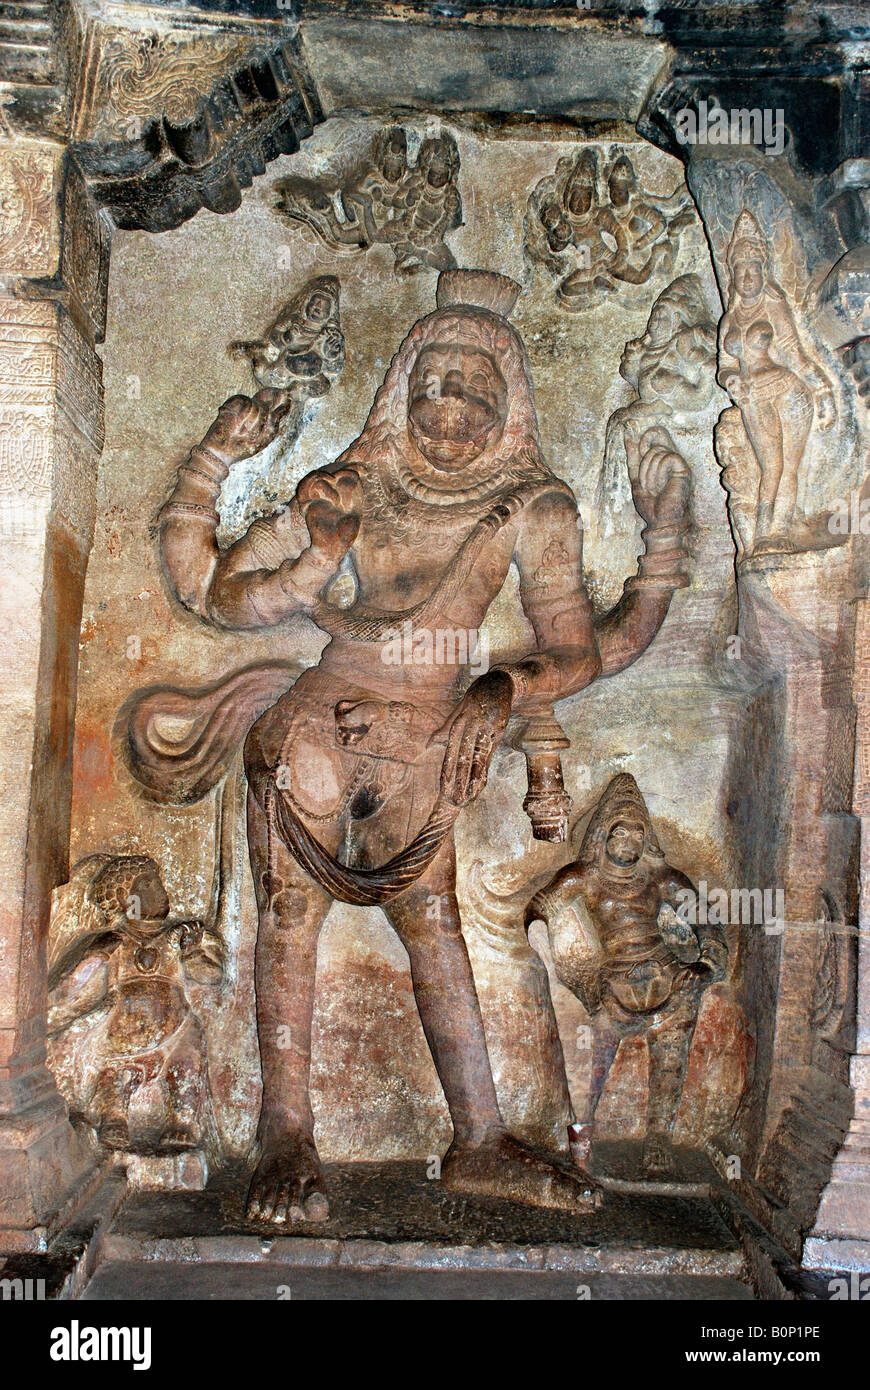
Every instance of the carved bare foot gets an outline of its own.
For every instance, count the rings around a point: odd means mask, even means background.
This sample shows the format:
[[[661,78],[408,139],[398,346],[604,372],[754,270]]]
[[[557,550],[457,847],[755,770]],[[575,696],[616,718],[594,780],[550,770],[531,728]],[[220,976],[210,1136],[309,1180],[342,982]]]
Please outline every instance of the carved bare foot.
[[[443,1162],[441,1180],[446,1187],[478,1195],[493,1196],[554,1209],[571,1210],[592,1205],[595,1198],[595,1187],[588,1175],[582,1175],[568,1163],[555,1156],[542,1154],[503,1132],[489,1136],[478,1146],[452,1144]]]
[[[322,1222],[328,1217],[329,1205],[323,1187],[323,1176],[320,1161],[312,1139],[300,1130],[275,1138],[261,1141],[261,1156],[250,1185],[247,1202],[247,1215],[249,1219],[281,1224],[302,1221]]]

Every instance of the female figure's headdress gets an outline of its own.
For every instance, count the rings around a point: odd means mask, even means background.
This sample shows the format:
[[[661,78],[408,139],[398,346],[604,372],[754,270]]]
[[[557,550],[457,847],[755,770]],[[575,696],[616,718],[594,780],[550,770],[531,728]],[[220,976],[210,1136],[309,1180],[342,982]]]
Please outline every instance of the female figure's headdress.
[[[733,267],[741,261],[757,260],[761,263],[763,272],[766,276],[768,272],[768,245],[753,215],[744,208],[736,219],[726,256],[727,265],[733,274]]]

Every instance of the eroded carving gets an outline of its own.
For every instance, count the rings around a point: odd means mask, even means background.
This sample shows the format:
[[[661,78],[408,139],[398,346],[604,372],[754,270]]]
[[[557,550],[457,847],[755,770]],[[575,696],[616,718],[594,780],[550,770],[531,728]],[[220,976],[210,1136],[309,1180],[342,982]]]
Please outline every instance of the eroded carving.
[[[0,157],[0,207],[2,211],[2,224],[0,228],[0,270],[34,276],[54,273],[52,259],[57,233],[57,220],[54,203],[57,168],[57,157],[43,149],[28,148],[26,144],[4,141]]]
[[[641,187],[630,156],[617,150],[607,168],[602,186],[599,152],[590,146],[576,156],[560,159],[553,174],[539,181],[531,195],[525,225],[525,251],[530,262],[544,266],[557,281],[556,302],[571,313],[588,309],[623,284],[639,285],[672,272],[681,230],[692,222],[691,201],[687,191],[679,189],[666,198],[650,194]]]
[[[692,273],[678,277],[656,298],[643,336],[626,343],[620,362],[620,375],[632,386],[636,399],[614,411],[608,420],[605,437],[605,457],[598,497],[602,504],[627,501],[626,464],[645,432],[652,426],[666,426],[676,414],[699,413],[710,404],[715,384],[716,350],[716,328],[707,305],[699,278]]]
[[[191,986],[217,986],[223,977],[222,950],[218,937],[199,922],[169,918],[170,906],[156,863],[148,857],[94,855],[74,866],[67,884],[55,891],[49,938],[49,1059],[73,1118],[90,1124],[104,1145],[118,1151],[154,1155],[201,1149],[208,1141],[209,1111],[206,1049],[202,1027],[190,999]]]
[[[540,919],[546,924],[557,977],[578,997],[593,1020],[592,1066],[585,1119],[572,1127],[572,1154],[582,1170],[589,1170],[597,1107],[622,1039],[642,1035],[648,1042],[650,1066],[644,1163],[649,1176],[664,1176],[674,1171],[673,1135],[703,991],[725,977],[729,952],[721,929],[711,924],[693,925],[685,906],[695,892],[690,879],[666,863],[643,798],[632,776],[622,773],[613,779],[594,808],[576,862],[560,870],[546,887],[534,896],[526,911],[526,926]]]
[[[412,273],[428,266],[442,271],[457,265],[445,238],[462,223],[461,201],[457,185],[459,154],[453,137],[445,132],[422,140],[416,164],[409,158],[407,132],[399,126],[384,130],[375,141],[369,163],[352,171],[337,187],[291,176],[276,185],[278,209],[286,218],[309,228],[332,251],[345,254],[363,251],[377,244],[392,247],[397,273]]]
[[[93,197],[110,211],[117,225],[157,231],[177,226],[204,205],[217,214],[234,210],[241,203],[241,190],[263,171],[265,163],[281,154],[295,152],[322,116],[317,95],[302,57],[298,37],[288,36],[267,51],[259,51],[229,74],[224,66],[206,93],[201,94],[193,74],[190,87],[199,93],[193,117],[177,122],[156,112],[150,121],[130,113],[125,143],[116,139],[89,147],[87,160]]]
[[[310,279],[279,313],[262,338],[251,341],[239,341],[230,345],[230,352],[248,358],[256,385],[261,389],[271,389],[285,393],[292,406],[282,420],[282,435],[287,443],[298,437],[306,402],[325,395],[338,378],[344,365],[345,347],[340,320],[340,288],[338,280],[330,275]]]
[[[90,198],[84,180],[76,167],[70,164],[67,169],[64,188],[61,266],[64,281],[77,296],[92,321],[98,340],[102,338],[105,322],[108,263],[107,235],[98,210]]]
[[[251,35],[242,31],[213,31],[175,27],[170,32],[146,31],[116,27],[105,28],[85,20],[74,126],[79,138],[127,139],[138,138],[144,123],[166,116],[174,124],[185,125],[196,116],[201,99],[209,94],[230,67],[238,67],[253,47]]]

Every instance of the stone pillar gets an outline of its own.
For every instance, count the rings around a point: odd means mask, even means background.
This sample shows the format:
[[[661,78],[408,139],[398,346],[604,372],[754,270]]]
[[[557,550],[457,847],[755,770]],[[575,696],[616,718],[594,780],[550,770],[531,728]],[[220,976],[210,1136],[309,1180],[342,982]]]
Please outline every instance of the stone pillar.
[[[94,346],[104,331],[109,226],[90,200],[82,176],[62,146],[50,142],[11,139],[0,141],[0,190],[3,206],[0,241],[0,627],[4,646],[0,671],[0,770],[4,811],[0,860],[0,1250],[41,1249],[94,1171],[94,1157],[79,1144],[45,1061],[46,942],[51,890],[66,879],[79,633],[85,573],[94,527],[97,467],[103,436],[101,365]]]
[[[857,605],[853,690],[857,716],[853,811],[860,824],[860,896],[856,953],[857,1004],[849,1074],[855,1105],[845,1141],[834,1162],[830,1179],[822,1194],[815,1224],[804,1246],[804,1264],[816,1268],[862,1270],[870,1269],[870,599],[864,597]],[[861,407],[859,417],[864,448],[870,443],[870,183],[870,160],[852,158],[839,167],[828,181],[825,190],[834,209],[847,250],[828,274],[819,294],[827,315],[829,338],[855,382]],[[867,538],[868,480],[864,477],[858,510],[860,559],[858,569],[859,593],[868,593],[870,549]],[[862,83],[866,102],[868,83]],[[853,514],[857,489],[851,500]]]
[[[859,603],[856,635],[855,698],[858,709],[857,746],[855,764],[854,813],[860,817],[861,837],[860,898],[857,962],[857,1005],[854,1050],[850,1064],[850,1080],[854,1095],[854,1114],[843,1145],[834,1162],[831,1177],[822,1194],[815,1224],[805,1244],[804,1263],[809,1267],[827,1269],[866,1270],[870,1267],[870,599]]]
[[[757,1029],[770,1065],[765,1077],[764,1102],[754,1113],[760,1142],[755,1173],[759,1185],[788,1211],[776,1214],[777,1233],[797,1256],[850,1119],[849,1057],[854,1041],[855,982],[853,956],[856,928],[857,821],[849,814],[854,742],[852,672],[854,633],[854,572],[850,546],[747,560],[739,579],[741,633],[762,670],[776,673],[780,719],[779,736],[772,741],[773,802],[782,821],[774,838],[760,818],[754,826],[755,835],[769,834],[776,857],[769,867],[784,892],[785,919],[780,937],[756,937],[753,946],[756,998],[764,1001],[761,980],[775,980],[776,1012],[769,1018],[761,1001]]]

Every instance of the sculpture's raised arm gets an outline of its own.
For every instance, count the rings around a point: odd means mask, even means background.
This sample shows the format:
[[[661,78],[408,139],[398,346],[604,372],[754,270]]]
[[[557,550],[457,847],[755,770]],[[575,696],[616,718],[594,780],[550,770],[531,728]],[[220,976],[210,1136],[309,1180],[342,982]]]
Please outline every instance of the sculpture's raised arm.
[[[162,558],[174,594],[183,605],[214,625],[231,628],[255,628],[280,623],[296,613],[310,610],[325,584],[335,573],[358,532],[359,520],[348,510],[358,476],[349,469],[319,471],[303,479],[291,504],[270,517],[256,520],[239,542],[221,551],[216,538],[219,493],[232,465],[256,454],[275,438],[282,418],[293,403],[289,393],[264,389],[252,398],[237,396],[225,402],[202,441],[178,469],[174,491],[160,513],[159,529]]]
[[[514,688],[513,711],[538,703],[550,704],[591,684],[602,671],[594,630],[592,607],[584,588],[582,568],[582,528],[578,509],[569,488],[554,481],[553,488],[531,502],[524,512],[514,555],[520,577],[520,596],[524,610],[535,631],[537,651],[517,662],[500,665],[511,678]]]
[[[524,922],[526,932],[536,920],[544,921],[559,980],[576,994],[591,1015],[601,1007],[601,987],[600,972],[605,956],[599,931],[584,899],[585,871],[583,864],[571,863],[562,868],[545,888],[536,893],[526,907]]]
[[[634,506],[646,524],[642,533],[644,552],[639,558],[637,574],[626,581],[623,594],[616,606],[595,622],[602,676],[612,675],[632,664],[651,643],[666,617],[674,590],[689,584],[683,565],[688,556],[686,541],[690,525],[691,476],[687,465],[662,427],[648,429],[637,442],[631,438],[631,430],[627,430],[626,449]]]
[[[526,704],[563,699],[585,688],[599,675],[612,675],[633,663],[651,643],[666,616],[673,591],[689,582],[681,566],[687,555],[685,540],[689,527],[689,470],[664,429],[648,429],[640,440],[626,441],[634,505],[646,523],[643,535],[645,549],[618,605],[595,622],[582,577],[582,531],[577,507],[567,488],[555,489],[532,503],[519,536],[516,555],[523,605],[536,633],[538,651],[518,662],[499,667],[511,676],[515,693],[513,708],[518,711]]]

